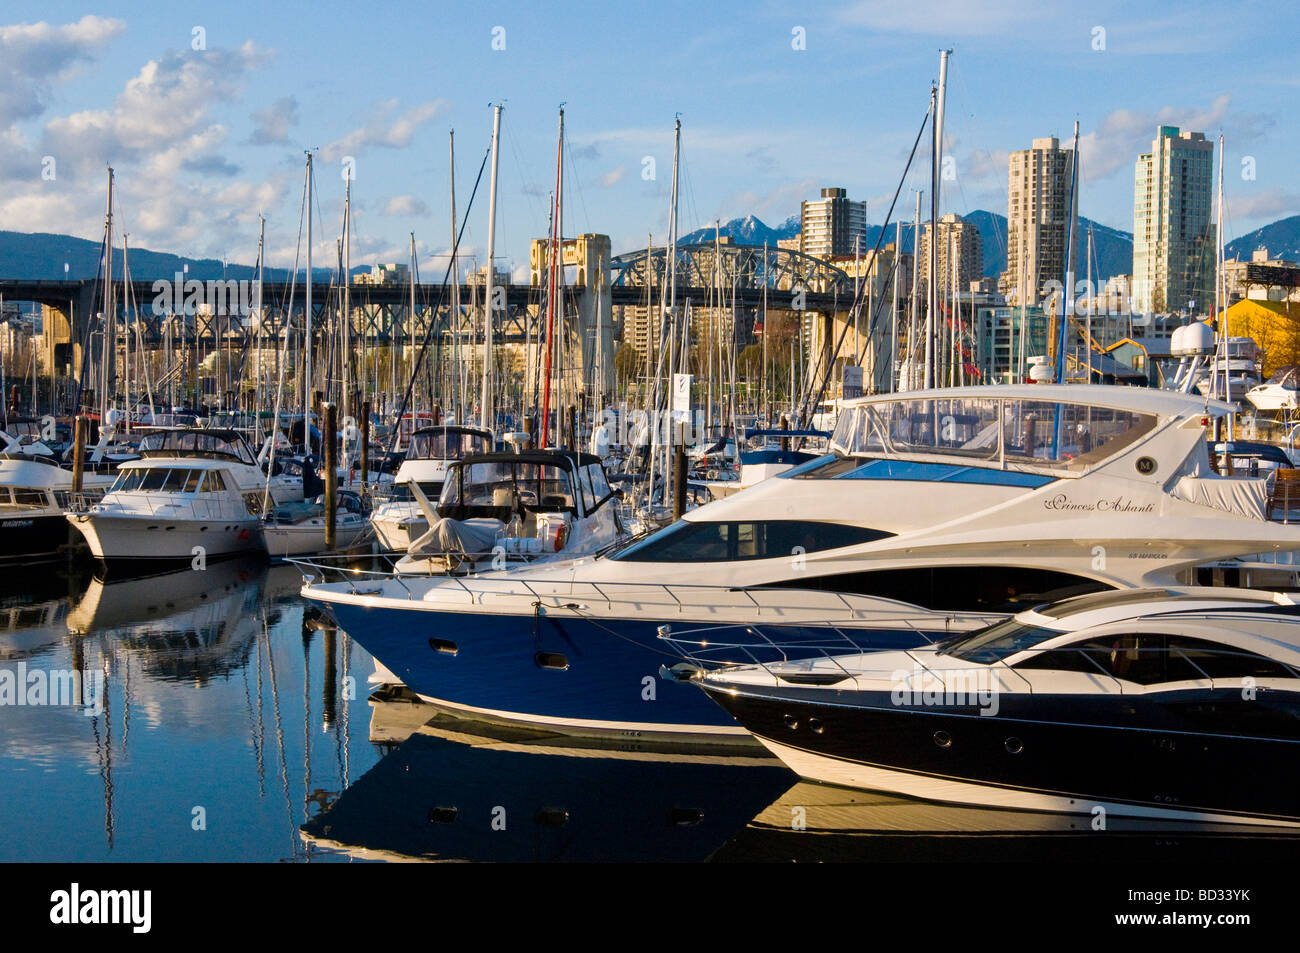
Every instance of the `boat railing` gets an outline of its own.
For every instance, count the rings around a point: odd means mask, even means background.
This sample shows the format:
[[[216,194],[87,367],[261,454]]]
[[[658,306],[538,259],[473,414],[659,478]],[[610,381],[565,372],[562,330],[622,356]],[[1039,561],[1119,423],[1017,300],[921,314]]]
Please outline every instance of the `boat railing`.
[[[419,601],[433,588],[457,590],[472,605],[487,605],[496,597],[527,601],[537,613],[558,609],[578,616],[595,615],[594,608],[643,614],[656,609],[685,617],[690,610],[751,609],[757,621],[749,626],[766,646],[780,650],[778,645],[761,633],[760,624],[779,626],[783,633],[807,629],[803,642],[818,645],[813,634],[831,639],[827,650],[861,651],[863,632],[887,630],[906,633],[918,644],[932,642],[935,633],[959,633],[987,624],[998,614],[968,612],[934,613],[924,626],[906,607],[867,608],[851,594],[813,590],[626,581],[582,581],[553,577],[530,577],[521,569],[502,574],[433,575],[398,571],[396,556],[376,557],[294,557],[289,559],[299,570],[307,587],[329,584],[344,584],[350,594]],[[691,633],[736,630],[736,623],[690,629]]]
[[[183,498],[168,494],[133,493],[113,502],[113,510],[117,515],[159,518],[213,520],[247,520],[250,514],[243,500],[191,498]],[[70,512],[81,515],[104,509],[106,495],[97,497],[85,493],[73,495],[69,508]]]
[[[1201,681],[1218,688],[1249,690],[1261,679],[1275,678],[1300,680],[1300,664],[1231,647],[1197,647],[1192,653],[1182,646],[1120,647],[1110,650],[1093,646],[1035,647],[1016,649],[1017,665],[1009,665],[1004,657],[966,660],[967,666],[936,666],[923,655],[908,649],[865,648],[840,629],[828,623],[829,637],[821,640],[773,639],[758,626],[709,626],[674,632],[669,625],[660,626],[659,639],[679,653],[689,666],[667,671],[679,680],[698,679],[710,673],[743,667],[761,668],[775,683],[838,685],[848,679],[861,687],[861,680],[912,693],[938,691],[945,695],[1006,692],[1008,684],[1030,691],[1060,691],[1060,671],[1073,672],[1106,683],[1116,693],[1126,693],[1125,684],[1145,690],[1148,682],[1130,677],[1139,664],[1161,655],[1185,663],[1181,677],[1157,682],[1162,690],[1176,682]],[[1025,658],[1048,654],[1063,656],[1061,663],[1049,668],[1024,667]],[[742,630],[749,638],[742,640],[715,637]],[[888,664],[872,668],[869,661],[874,657],[889,658]],[[787,666],[796,660],[809,664],[796,670]],[[912,661],[911,671],[899,664],[902,658]]]
[[[917,670],[938,678],[942,675],[928,666],[922,657],[909,650],[879,646],[875,650],[864,644],[864,637],[884,624],[907,631],[922,645],[933,644],[935,640],[928,630],[916,624],[915,616],[880,617],[872,620],[877,624],[873,629],[847,628],[833,621],[800,622],[797,637],[784,630],[780,636],[770,635],[763,626],[748,624],[731,624],[700,626],[677,630],[666,624],[659,627],[658,638],[690,664],[676,676],[696,677],[706,672],[745,666],[759,666],[774,679],[787,681],[798,677],[795,673],[775,671],[768,666],[818,659],[828,663],[835,682],[872,675],[874,670],[845,666],[845,660],[867,658],[875,651],[889,651],[895,660],[902,656],[911,660]],[[819,680],[811,667],[806,674],[808,684]],[[898,668],[895,664],[886,674],[891,674]],[[827,674],[824,665],[819,674]]]

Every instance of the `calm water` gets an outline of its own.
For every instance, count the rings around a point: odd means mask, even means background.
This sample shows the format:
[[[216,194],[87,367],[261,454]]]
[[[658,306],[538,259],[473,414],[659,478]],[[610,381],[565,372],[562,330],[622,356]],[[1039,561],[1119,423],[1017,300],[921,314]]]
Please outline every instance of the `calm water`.
[[[294,568],[228,563],[147,578],[99,581],[87,570],[8,571],[0,584],[0,687],[27,684],[22,706],[13,695],[0,704],[0,861],[340,861],[405,859],[590,860],[1228,859],[1293,856],[1298,841],[1275,835],[1112,823],[1105,833],[1091,830],[1088,820],[930,805],[804,783],[759,751],[742,755],[636,746],[589,748],[536,732],[478,726],[435,715],[426,705],[368,700],[372,658],[343,633],[329,629],[297,595],[301,579]]]

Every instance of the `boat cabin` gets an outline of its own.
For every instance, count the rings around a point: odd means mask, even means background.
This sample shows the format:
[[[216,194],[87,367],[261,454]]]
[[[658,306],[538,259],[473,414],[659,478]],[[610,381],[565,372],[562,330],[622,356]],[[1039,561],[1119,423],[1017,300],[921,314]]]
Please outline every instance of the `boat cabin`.
[[[588,517],[613,496],[599,457],[587,453],[533,450],[520,453],[483,454],[468,456],[450,465],[437,510],[439,516],[454,519],[492,518],[508,524],[516,515],[525,521],[539,513],[567,513],[576,518]]]

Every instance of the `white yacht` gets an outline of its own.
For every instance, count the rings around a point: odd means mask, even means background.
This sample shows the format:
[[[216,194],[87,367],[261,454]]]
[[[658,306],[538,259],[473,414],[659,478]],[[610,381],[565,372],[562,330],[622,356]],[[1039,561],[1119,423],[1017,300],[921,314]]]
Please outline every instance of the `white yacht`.
[[[1245,392],[1245,398],[1258,412],[1271,414],[1292,413],[1298,409],[1297,394],[1300,390],[1300,365],[1291,364],[1279,369],[1264,383],[1253,387]]]
[[[394,476],[390,492],[385,496],[375,495],[375,505],[370,517],[380,548],[387,551],[405,551],[430,529],[428,519],[411,489],[412,484],[417,485],[428,501],[437,501],[441,494],[448,467],[454,461],[469,455],[492,452],[493,439],[489,432],[475,428],[451,425],[441,425],[434,427],[423,427],[410,434],[405,458]]]
[[[478,716],[542,723],[581,733],[739,733],[732,719],[672,682],[657,628],[761,623],[783,642],[822,639],[831,620],[857,648],[911,647],[984,625],[1026,607],[1077,593],[1177,583],[1205,563],[1233,556],[1300,549],[1300,528],[1267,521],[1265,480],[1219,476],[1209,466],[1206,433],[1232,407],[1196,395],[1118,386],[1036,384],[919,391],[857,399],[843,404],[829,454],[691,512],[682,521],[607,554],[464,578],[351,575],[340,582],[312,567],[303,594],[329,607],[339,624],[420,696]]]
[[[98,504],[70,513],[67,517],[86,539],[93,555],[104,561],[191,561],[200,553],[207,559],[266,549],[260,523],[264,496],[270,495],[272,502],[285,502],[302,487],[267,479],[239,432],[228,430],[163,429],[145,434],[140,444],[141,459],[121,464],[116,481]]]

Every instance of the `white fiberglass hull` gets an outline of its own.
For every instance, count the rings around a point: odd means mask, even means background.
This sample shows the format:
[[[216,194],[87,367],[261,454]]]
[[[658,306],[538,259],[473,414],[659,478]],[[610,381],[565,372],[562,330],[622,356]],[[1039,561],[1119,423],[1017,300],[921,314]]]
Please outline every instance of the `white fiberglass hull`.
[[[265,546],[260,519],[253,517],[232,520],[194,519],[107,515],[100,513],[68,515],[74,527],[84,536],[93,555],[102,560],[192,560],[201,555],[206,559],[263,551]]]
[[[1265,826],[1296,827],[1296,822],[1269,818],[1246,818],[1242,816],[1173,808],[1163,808],[1069,797],[946,778],[941,778],[844,760],[782,744],[759,736],[761,743],[803,779],[845,787],[891,793],[924,800],[1005,809],[1097,816],[1099,808],[1104,815],[1194,821],[1200,823],[1247,823]]]
[[[285,525],[265,524],[263,530],[268,554],[273,557],[299,556],[348,550],[358,545],[366,536],[368,523],[363,517],[349,513],[346,518],[342,514],[335,524],[335,544],[332,550],[326,545],[325,532],[325,521],[323,517],[315,517],[298,524]]]

